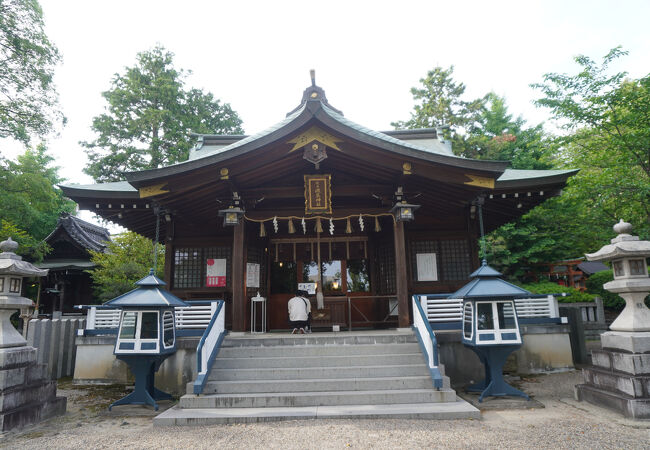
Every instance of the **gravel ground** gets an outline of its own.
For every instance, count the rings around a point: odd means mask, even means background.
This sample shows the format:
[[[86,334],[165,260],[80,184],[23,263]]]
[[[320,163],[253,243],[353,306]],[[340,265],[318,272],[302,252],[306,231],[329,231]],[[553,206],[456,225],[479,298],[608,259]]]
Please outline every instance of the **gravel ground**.
[[[286,449],[391,448],[500,448],[504,449],[537,448],[650,448],[650,421],[637,422],[624,419],[618,414],[584,403],[573,401],[573,385],[581,382],[581,373],[568,372],[523,379],[520,387],[547,407],[540,409],[533,409],[483,412],[483,420],[432,421],[428,420],[310,420],[239,425],[221,425],[205,427],[185,427],[153,428],[150,417],[115,417],[100,415],[109,401],[122,395],[117,389],[79,389],[65,383],[61,383],[60,394],[68,396],[68,413],[64,416],[24,431],[3,434],[0,440],[0,446],[8,448],[116,448],[121,447],[144,448],[281,448]]]

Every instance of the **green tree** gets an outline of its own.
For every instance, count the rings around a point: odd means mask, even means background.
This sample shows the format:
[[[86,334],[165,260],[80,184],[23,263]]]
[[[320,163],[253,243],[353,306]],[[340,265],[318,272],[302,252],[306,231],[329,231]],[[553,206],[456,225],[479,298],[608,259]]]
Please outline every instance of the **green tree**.
[[[509,113],[505,99],[493,93],[489,93],[481,98],[468,101],[463,98],[466,88],[463,83],[456,82],[453,78],[453,65],[447,70],[437,67],[427,73],[427,77],[420,80],[421,86],[412,88],[411,92],[416,103],[408,121],[393,122],[392,125],[398,129],[428,128],[444,126],[448,127],[443,130],[444,138],[451,139],[453,152],[457,155],[477,159],[502,160],[511,161],[513,169],[544,169],[552,167],[548,140],[541,124],[533,127],[527,127],[524,119],[520,117],[515,118]]]
[[[599,65],[586,56],[579,56],[575,59],[581,70],[575,75],[551,73],[544,75],[544,82],[532,85],[543,93],[544,97],[536,101],[537,106],[549,108],[554,116],[569,133],[557,139],[563,160],[568,164],[582,169],[570,187],[570,195],[578,198],[602,227],[609,230],[613,222],[621,218],[635,225],[635,231],[642,236],[650,236],[650,75],[637,79],[629,79],[626,72],[609,74],[609,66],[611,62],[627,54],[618,47],[611,50]]]
[[[45,146],[40,144],[36,149],[28,150],[23,154],[18,156],[16,161],[0,159],[0,217],[2,217],[2,239],[12,234],[17,233],[13,238],[25,247],[19,250],[33,258],[40,259],[48,248],[39,243],[55,228],[60,212],[74,212],[75,204],[64,197],[62,193],[55,185],[63,181],[58,175],[58,167],[52,165],[53,158],[47,154]]]
[[[111,83],[111,88],[102,94],[108,103],[106,112],[93,119],[92,129],[98,135],[94,141],[80,143],[85,147],[90,162],[84,170],[98,182],[121,180],[123,172],[151,169],[186,160],[192,145],[190,133],[242,133],[241,120],[229,104],[223,104],[210,93],[206,93],[199,89],[185,89],[186,72],[173,68],[173,54],[159,45],[151,50],[139,53],[135,67],[127,67],[124,73],[115,75]]]
[[[7,220],[1,218],[0,223],[0,242],[10,238],[19,244],[17,254],[29,257],[34,260],[39,261],[46,255],[50,248],[44,241],[37,239],[30,235],[24,230]]]
[[[488,256],[493,264],[511,276],[520,275],[535,264],[579,257],[597,250],[614,236],[611,226],[621,218],[635,224],[635,233],[644,238],[650,237],[650,226],[648,212],[650,201],[650,80],[648,76],[635,80],[626,78],[625,72],[609,75],[607,71],[609,63],[626,53],[616,47],[605,56],[600,66],[585,56],[575,58],[581,70],[575,75],[559,74],[545,74],[544,83],[532,85],[541,90],[545,97],[535,102],[542,107],[548,107],[566,130],[566,134],[554,138],[553,147],[558,156],[555,162],[558,168],[580,168],[580,172],[569,179],[562,196],[550,199],[524,216],[515,223],[506,225],[488,236]]]
[[[103,303],[133,289],[136,281],[147,275],[153,264],[153,257],[154,246],[152,241],[134,232],[126,232],[113,237],[105,252],[91,252],[91,261],[97,265],[93,270],[89,271],[93,280],[96,298]],[[164,246],[159,245],[157,255],[157,267],[156,276],[162,279],[164,275],[164,261],[165,251]]]
[[[552,159],[550,155],[550,143],[543,130],[542,124],[532,127],[526,127],[526,121],[519,115],[516,119],[509,113],[505,98],[489,92],[484,98],[484,104],[479,113],[477,123],[471,130],[467,138],[467,144],[463,150],[455,153],[469,158],[495,160],[510,161],[513,169],[548,169],[552,167]]]
[[[411,93],[416,104],[409,120],[390,123],[397,129],[407,129],[445,127],[444,137],[452,140],[452,147],[457,154],[461,154],[467,147],[465,135],[476,127],[479,119],[480,113],[484,106],[484,99],[463,100],[466,87],[462,82],[456,82],[452,77],[454,69],[451,65],[448,69],[437,67],[427,73],[425,78],[420,79],[421,86],[411,88]]]
[[[37,0],[0,0],[0,138],[12,138],[28,144],[32,135],[43,136],[52,131],[58,122],[66,122],[58,107],[58,98],[53,81],[54,68],[60,60],[60,56],[54,44],[50,42],[44,31],[43,13]]]

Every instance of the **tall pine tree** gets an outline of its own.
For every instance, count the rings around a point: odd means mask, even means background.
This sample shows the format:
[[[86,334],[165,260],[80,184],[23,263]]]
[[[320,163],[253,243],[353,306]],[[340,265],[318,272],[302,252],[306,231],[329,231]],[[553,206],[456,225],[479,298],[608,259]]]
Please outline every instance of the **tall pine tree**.
[[[210,93],[206,93],[199,89],[185,89],[186,73],[173,67],[173,54],[158,45],[153,50],[138,53],[136,66],[126,68],[124,73],[115,75],[111,83],[111,88],[102,94],[108,104],[105,112],[93,119],[92,129],[98,135],[93,141],[80,143],[85,148],[90,162],[84,171],[100,182],[121,180],[124,172],[156,168],[186,160],[192,144],[190,132],[223,134],[242,133],[241,120],[229,104],[223,104]]]

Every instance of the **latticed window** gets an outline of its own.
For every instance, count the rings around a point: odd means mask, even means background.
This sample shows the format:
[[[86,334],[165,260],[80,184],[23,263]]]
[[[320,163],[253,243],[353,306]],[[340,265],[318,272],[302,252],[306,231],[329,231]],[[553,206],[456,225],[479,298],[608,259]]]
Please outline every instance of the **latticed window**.
[[[192,288],[200,288],[206,286],[206,267],[208,259],[226,259],[226,286],[230,286],[231,268],[231,251],[230,247],[207,247],[205,248],[176,248],[174,255],[173,284],[175,289]]]
[[[376,276],[377,282],[377,293],[382,295],[387,294],[392,294],[396,293],[396,274],[394,250],[392,242],[390,244],[380,245],[376,247],[377,263]]]
[[[469,276],[471,272],[471,258],[468,240],[445,240],[440,242],[442,279],[446,281],[457,280],[466,280]]]
[[[442,281],[449,281],[466,280],[471,272],[471,258],[469,240],[420,240],[411,243],[411,252],[412,278],[417,282],[417,254],[436,254],[435,258],[437,263],[438,279]]]

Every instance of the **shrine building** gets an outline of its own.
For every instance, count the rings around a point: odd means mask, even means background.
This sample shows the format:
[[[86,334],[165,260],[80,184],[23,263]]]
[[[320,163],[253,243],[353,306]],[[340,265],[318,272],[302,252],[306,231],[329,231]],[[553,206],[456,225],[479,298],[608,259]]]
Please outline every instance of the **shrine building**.
[[[251,298],[259,294],[267,299],[266,330],[287,330],[287,302],[299,286],[311,293],[315,329],[401,327],[411,326],[410,294],[453,293],[467,282],[471,273],[479,267],[478,243],[480,228],[477,204],[481,203],[486,233],[513,220],[558,193],[575,170],[512,170],[507,161],[482,161],[454,156],[450,143],[434,129],[375,132],[349,120],[326,100],[325,92],[313,82],[304,92],[300,103],[284,120],[256,135],[199,135],[187,161],[166,167],[125,174],[126,181],[89,185],[61,185],[66,196],[105,219],[165,244],[165,280],[171,292],[183,300],[222,299],[226,302],[226,328],[233,331],[250,331]],[[323,299],[320,305],[315,302],[319,290]]]

